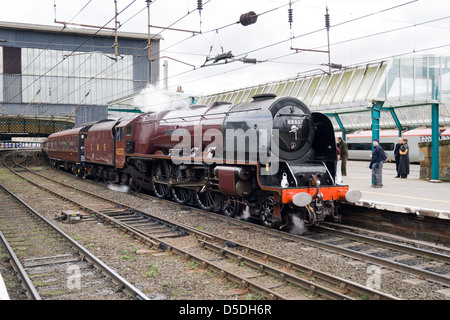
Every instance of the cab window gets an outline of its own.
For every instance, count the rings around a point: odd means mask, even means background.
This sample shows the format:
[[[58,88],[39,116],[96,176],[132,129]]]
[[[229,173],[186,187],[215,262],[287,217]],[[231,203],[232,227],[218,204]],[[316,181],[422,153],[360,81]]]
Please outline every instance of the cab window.
[[[132,125],[128,125],[126,128],[126,136],[129,137],[127,136],[132,136]]]

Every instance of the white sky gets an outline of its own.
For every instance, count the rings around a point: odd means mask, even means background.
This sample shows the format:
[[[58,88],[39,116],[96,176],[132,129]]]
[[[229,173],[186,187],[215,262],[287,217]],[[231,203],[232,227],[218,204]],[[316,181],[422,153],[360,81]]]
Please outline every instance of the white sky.
[[[186,92],[201,94],[216,93],[276,80],[294,77],[299,73],[319,68],[329,70],[323,64],[328,63],[327,53],[307,52],[295,53],[290,47],[309,49],[327,50],[327,34],[325,28],[325,9],[328,5],[331,22],[330,34],[331,50],[331,62],[347,66],[375,61],[401,54],[450,54],[450,2],[445,0],[292,0],[293,24],[291,30],[288,21],[289,0],[203,0],[203,9],[201,13],[201,34],[193,37],[191,33],[170,31],[152,28],[151,33],[160,33],[164,39],[161,43],[161,56],[167,56],[196,66],[196,68],[169,59],[169,87],[174,88],[181,85]],[[56,3],[56,18],[60,21],[70,21],[89,2],[85,9],[72,21],[77,23],[102,26],[114,17],[114,0],[21,0],[11,1],[1,0],[0,11],[0,21],[5,21],[62,26],[54,23],[54,3]],[[153,0],[151,7],[151,25],[200,31],[200,16],[196,9],[198,0]],[[118,18],[123,25],[120,31],[147,33],[147,13],[145,0],[117,0],[119,12],[132,3]],[[229,50],[236,58],[246,54],[251,58],[266,62],[253,65],[236,62],[200,68],[208,55],[214,56]],[[240,15],[253,10],[260,15],[256,23],[246,27],[236,23]],[[216,29],[230,24],[234,25],[216,31]],[[161,79],[165,75],[161,67]],[[265,13],[280,6],[278,10]],[[291,40],[291,32],[296,39]],[[108,26],[115,26],[112,21]]]

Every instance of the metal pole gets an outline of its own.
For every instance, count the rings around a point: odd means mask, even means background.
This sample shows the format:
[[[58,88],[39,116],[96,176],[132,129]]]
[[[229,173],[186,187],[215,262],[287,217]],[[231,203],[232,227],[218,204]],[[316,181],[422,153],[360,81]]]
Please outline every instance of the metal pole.
[[[431,178],[430,182],[440,182],[439,179],[439,103],[431,103],[432,123],[432,130],[431,153]],[[438,79],[436,73],[432,77],[432,100],[438,101],[439,96],[438,92],[439,90]]]
[[[375,139],[379,139],[380,137],[380,132],[379,134],[380,128],[380,124],[381,110],[383,103],[384,102],[376,101],[371,110],[372,124],[372,141]]]
[[[346,140],[346,131],[344,126],[339,116],[339,114],[335,113],[326,113],[324,114],[330,117],[334,117],[336,120],[341,130],[342,134],[342,138],[345,142]]]
[[[371,110],[372,124],[372,141],[375,139],[380,139],[380,124],[381,110],[384,102],[380,101],[376,101],[378,102],[375,102]],[[372,179],[372,184],[373,186],[376,182]],[[373,150],[373,143],[372,145],[372,152]]]
[[[439,103],[432,103],[431,105],[432,111],[431,109],[432,115],[432,131],[431,152],[431,181],[435,182],[439,181]]]
[[[168,89],[168,60],[164,60],[164,87],[167,92]]]
[[[20,115],[21,116],[24,114],[29,107],[34,101],[38,94],[40,93],[41,89],[39,89],[31,101],[27,106],[22,112]]]
[[[8,112],[7,111],[1,103],[0,106],[3,110],[4,110],[6,115],[8,115]]]
[[[331,65],[330,48],[330,43],[329,30],[330,26],[329,21],[328,7],[326,7],[326,24],[327,32],[328,50],[328,58],[329,74],[331,74]]]
[[[148,59],[149,73],[149,77],[148,75],[149,83],[151,80],[151,48],[150,23],[150,4],[151,0],[146,0],[147,4],[148,12]]]
[[[118,59],[118,31],[117,10],[117,0],[114,0],[115,4],[115,41],[114,45],[115,49],[115,60],[117,63]]]
[[[335,114],[335,117],[338,124],[341,129],[342,134],[342,138],[345,142],[346,140],[346,130],[338,114]]]
[[[398,136],[401,137],[402,137],[402,126],[400,121],[397,115],[396,114],[395,110],[393,107],[389,107],[387,108],[382,108],[382,111],[389,111],[397,127],[398,131]]]

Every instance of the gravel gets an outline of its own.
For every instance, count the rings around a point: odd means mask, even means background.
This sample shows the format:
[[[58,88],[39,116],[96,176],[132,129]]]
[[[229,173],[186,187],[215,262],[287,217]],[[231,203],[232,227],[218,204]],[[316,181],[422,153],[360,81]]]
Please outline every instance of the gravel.
[[[414,276],[379,268],[373,268],[367,263],[345,257],[300,243],[284,240],[236,225],[233,220],[223,221],[216,219],[214,213],[206,213],[151,198],[110,190],[106,185],[87,180],[76,180],[72,175],[45,168],[43,174],[64,182],[69,182],[77,188],[97,193],[131,206],[148,213],[166,219],[171,219],[191,227],[226,237],[233,241],[242,243],[296,262],[365,285],[377,284],[380,290],[403,299],[445,299],[445,295],[436,291],[444,288],[439,285],[422,281],[412,285]],[[224,280],[212,271],[205,271],[174,255],[163,253],[154,253],[140,254],[146,247],[116,229],[93,220],[74,224],[55,223],[101,259],[152,299],[166,299],[170,300],[253,299],[262,298],[251,294],[236,295],[235,284]],[[11,175],[3,170],[0,175],[0,182],[18,194],[27,202],[44,215],[51,217],[70,206],[17,179],[11,179]],[[371,281],[379,274],[379,282]],[[376,270],[380,273],[375,274],[372,270]]]

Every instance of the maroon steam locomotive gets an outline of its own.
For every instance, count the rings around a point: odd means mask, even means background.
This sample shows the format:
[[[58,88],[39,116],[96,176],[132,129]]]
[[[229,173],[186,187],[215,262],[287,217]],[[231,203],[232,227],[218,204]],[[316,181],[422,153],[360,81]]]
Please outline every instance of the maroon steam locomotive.
[[[253,97],[252,102],[233,105],[226,102],[215,102],[211,106],[193,105],[187,110],[170,110],[122,118],[118,120],[104,120],[49,135],[45,148],[52,166],[74,172],[80,178],[91,177],[96,180],[109,181],[129,185],[138,192],[144,188],[153,192],[159,198],[170,198],[182,204],[195,202],[202,210],[219,210],[227,216],[234,216],[244,208],[253,216],[259,216],[264,226],[287,225],[295,215],[303,220],[306,226],[315,225],[327,217],[339,220],[338,205],[341,201],[357,202],[362,194],[358,191],[349,191],[348,186],[335,184],[335,172],[336,152],[334,131],[330,120],[323,114],[310,111],[306,105],[296,98],[286,97],[277,99],[275,95],[266,94]]]

